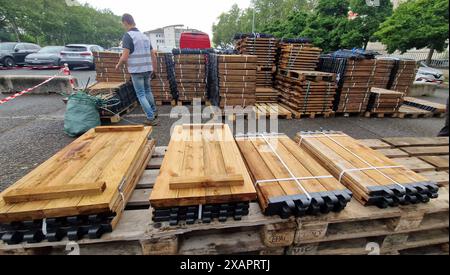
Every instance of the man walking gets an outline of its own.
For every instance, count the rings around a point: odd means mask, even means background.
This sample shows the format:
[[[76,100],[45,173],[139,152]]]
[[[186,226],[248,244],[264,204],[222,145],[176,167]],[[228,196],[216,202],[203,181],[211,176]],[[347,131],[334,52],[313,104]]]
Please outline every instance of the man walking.
[[[157,115],[158,117],[155,101],[151,89],[150,83],[153,70],[152,60],[154,60],[155,54],[152,48],[149,38],[142,33],[136,28],[136,24],[133,17],[129,14],[124,14],[122,17],[122,23],[127,32],[123,37],[122,46],[124,49],[123,53],[116,67],[117,71],[123,64],[127,63],[129,73],[131,74],[133,85],[140,103],[147,117],[147,118],[144,124],[152,126],[158,126]]]

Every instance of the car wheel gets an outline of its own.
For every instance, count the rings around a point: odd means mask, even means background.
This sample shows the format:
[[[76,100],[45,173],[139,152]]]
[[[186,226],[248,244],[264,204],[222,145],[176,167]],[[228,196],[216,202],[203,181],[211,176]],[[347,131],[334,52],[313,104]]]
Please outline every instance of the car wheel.
[[[4,60],[4,62],[3,62],[5,66],[11,68],[11,67],[15,67],[16,64],[15,63],[14,59],[10,57],[6,57]]]

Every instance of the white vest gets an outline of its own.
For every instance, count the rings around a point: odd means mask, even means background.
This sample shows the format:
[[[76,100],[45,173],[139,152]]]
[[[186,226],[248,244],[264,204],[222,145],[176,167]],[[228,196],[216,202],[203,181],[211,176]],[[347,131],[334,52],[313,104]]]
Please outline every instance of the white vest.
[[[149,72],[153,71],[152,61],[151,56],[151,44],[150,40],[147,36],[142,33],[138,31],[129,31],[128,33],[131,37],[133,41],[134,45],[134,52],[129,56],[128,63],[128,70],[130,74]]]

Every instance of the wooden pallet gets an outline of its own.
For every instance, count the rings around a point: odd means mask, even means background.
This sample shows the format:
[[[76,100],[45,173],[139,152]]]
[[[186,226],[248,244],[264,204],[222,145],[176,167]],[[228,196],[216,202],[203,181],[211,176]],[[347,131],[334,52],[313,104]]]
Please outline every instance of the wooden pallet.
[[[400,107],[398,115],[399,118],[428,118],[433,117],[433,113],[429,111],[423,110],[415,107],[404,105]]]
[[[125,115],[129,114],[135,110],[138,107],[139,103],[137,102],[135,102],[129,106],[120,112],[120,113],[112,115],[113,116],[101,116],[101,121],[104,122],[114,124],[119,123]]]
[[[440,104],[432,102],[427,100],[410,97],[405,97],[404,99],[406,105],[418,108],[424,110],[432,112],[434,114],[444,114],[445,116],[446,110],[446,105],[444,104]]]
[[[276,103],[257,103],[254,108],[256,115],[257,118],[269,118],[276,117],[280,119],[285,119],[289,120],[292,119],[292,112],[287,109],[281,105]]]
[[[155,101],[157,106],[167,106],[169,105],[173,107],[177,105],[177,102],[174,100],[157,100]]]
[[[239,222],[231,221],[224,223],[214,221],[210,224],[199,223],[191,225],[180,224],[174,228],[167,223],[155,223],[151,221],[152,213],[148,199],[159,173],[159,169],[168,147],[157,147],[149,164],[129,201],[121,219],[114,231],[105,235],[99,240],[83,240],[78,242],[82,255],[143,255],[206,254],[237,254],[274,255],[293,254],[297,255],[342,254],[367,254],[371,251],[366,251],[368,240],[372,242],[376,239],[383,249],[380,254],[397,254],[408,249],[415,249],[432,245],[448,243],[448,201],[448,189],[441,189],[441,197],[429,204],[380,210],[374,207],[363,207],[355,201],[350,202],[346,209],[339,214],[330,214],[326,216],[284,220],[278,217],[268,217],[263,215],[257,202],[250,205],[250,213]],[[25,244],[10,246],[0,243],[0,255],[68,254],[73,244],[66,239],[56,243]]]

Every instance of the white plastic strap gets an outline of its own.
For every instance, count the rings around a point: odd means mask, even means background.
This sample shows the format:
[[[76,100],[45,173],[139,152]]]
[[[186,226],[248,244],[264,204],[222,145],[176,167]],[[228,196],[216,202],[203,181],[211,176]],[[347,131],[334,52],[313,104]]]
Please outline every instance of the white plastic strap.
[[[387,175],[381,171],[376,167],[374,167],[368,162],[353,152],[344,146],[339,142],[327,134],[326,133],[322,133],[322,135],[333,141],[333,142],[337,144],[345,150],[350,153],[370,167],[367,168],[372,168],[369,170],[375,170],[387,178],[406,191],[406,189],[403,185],[399,183],[391,177]]]
[[[45,236],[46,235],[48,234],[47,227],[47,220],[45,217],[42,222],[42,232]]]
[[[403,166],[384,166],[380,167],[376,167],[360,168],[346,169],[342,171],[339,177],[339,182],[342,183],[342,179],[345,174],[353,172],[358,172],[374,170],[388,169],[403,168]]]
[[[275,149],[267,138],[264,134],[260,134],[260,136],[264,139],[265,143],[269,146],[272,151],[277,157],[282,164],[300,188],[308,198],[308,200],[311,200],[312,198],[311,196],[301,183],[295,176],[281,157],[276,151]]]
[[[202,218],[203,206],[201,203],[199,206],[198,217],[198,219],[201,220]]]

